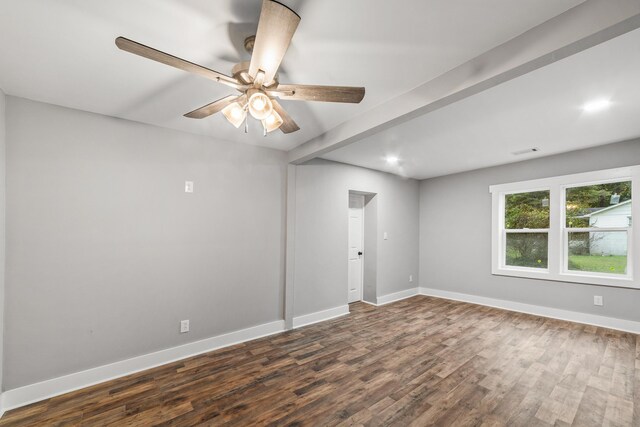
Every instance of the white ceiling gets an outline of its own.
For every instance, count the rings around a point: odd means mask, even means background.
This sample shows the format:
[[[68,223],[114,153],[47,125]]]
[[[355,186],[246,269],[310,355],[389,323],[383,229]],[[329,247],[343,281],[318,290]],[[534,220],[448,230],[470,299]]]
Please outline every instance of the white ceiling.
[[[232,45],[242,42],[244,33],[257,24],[260,0],[3,0],[0,10],[0,88],[12,95],[233,141],[262,145],[287,150],[307,141],[387,100],[405,92],[553,17],[582,2],[578,0],[406,0],[402,2],[383,0],[363,0],[283,1],[303,17],[283,64],[282,83],[290,83],[366,86],[367,93],[361,105],[282,102],[303,130],[289,135],[274,133],[263,139],[256,122],[249,136],[227,124],[221,115],[202,120],[186,119],[183,114],[230,93],[227,88],[196,76],[120,51],[114,46],[114,38],[121,35],[228,74],[239,53]],[[331,156],[360,159],[357,151],[341,151]],[[368,166],[375,167],[375,162],[365,161]],[[240,34],[230,38],[230,32]]]
[[[443,108],[424,115],[322,156],[327,159],[390,172],[410,177],[421,179],[502,164],[640,137],[640,30],[636,30],[587,50]],[[601,98],[611,99],[612,104],[609,110],[596,113],[585,113],[581,108],[586,102]],[[538,153],[515,156],[512,152],[533,147],[541,148]],[[385,156],[397,156],[400,160],[396,166],[386,164]]]

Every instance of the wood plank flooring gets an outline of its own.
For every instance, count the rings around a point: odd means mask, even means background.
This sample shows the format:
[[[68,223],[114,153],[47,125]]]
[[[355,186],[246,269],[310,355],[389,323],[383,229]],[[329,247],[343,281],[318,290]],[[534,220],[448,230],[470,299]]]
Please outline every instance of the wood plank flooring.
[[[245,426],[255,425],[324,426],[380,425],[445,426],[640,426],[640,339],[632,334],[429,297],[419,296],[381,307],[353,303],[349,316],[194,357],[10,411],[0,421],[0,426],[35,425],[71,425],[94,426],[156,425],[171,426],[212,425]]]

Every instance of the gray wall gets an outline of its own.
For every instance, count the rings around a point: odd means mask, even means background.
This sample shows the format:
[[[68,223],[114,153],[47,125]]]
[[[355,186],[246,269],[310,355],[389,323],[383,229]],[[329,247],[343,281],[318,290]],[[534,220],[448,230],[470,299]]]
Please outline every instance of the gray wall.
[[[4,349],[3,345],[4,339],[4,323],[5,265],[5,205],[6,171],[6,128],[5,113],[6,97],[3,91],[0,89],[0,393],[3,389],[3,373]]]
[[[5,387],[9,389],[181,344],[283,318],[284,237],[286,153],[247,145],[219,142],[212,139],[7,96],[7,247],[5,341]],[[191,333],[178,334],[180,319],[191,319]],[[184,180],[195,181],[195,194],[184,193]]]
[[[419,185],[417,181],[363,168],[322,160],[315,160],[297,167],[296,180],[294,295],[294,315],[299,316],[347,304],[348,206],[348,191],[352,190],[376,194],[377,222],[377,297],[418,286],[418,261]],[[382,240],[385,230],[389,236],[389,240]],[[408,277],[414,275],[414,283],[408,283]],[[365,240],[371,237],[365,234]]]
[[[640,321],[640,291],[621,288],[527,279],[491,275],[491,196],[488,191],[490,185],[640,164],[640,140],[614,144],[522,162],[426,180],[420,183],[420,270],[421,286],[513,301],[631,320]],[[604,307],[598,307],[593,305],[593,295],[604,295]]]

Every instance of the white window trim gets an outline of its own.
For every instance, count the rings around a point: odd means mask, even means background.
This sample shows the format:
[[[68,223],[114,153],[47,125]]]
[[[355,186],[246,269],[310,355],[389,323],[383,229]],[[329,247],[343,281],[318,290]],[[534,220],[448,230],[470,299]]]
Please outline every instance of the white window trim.
[[[640,289],[640,283],[635,279],[634,272],[640,272],[640,257],[636,256],[634,248],[640,247],[640,230],[634,226],[640,219],[640,165],[611,169],[489,186],[492,197],[492,274],[507,276],[618,287]],[[564,201],[566,188],[618,181],[627,180],[632,181],[632,216],[637,218],[628,229],[628,243],[627,253],[628,261],[627,274],[623,276],[615,274],[599,273],[584,273],[567,270],[564,252],[564,246],[568,231],[564,226],[565,222]],[[504,222],[504,195],[516,193],[542,191],[549,191],[550,209],[550,222],[548,232],[548,263],[546,269],[506,266],[502,258],[505,237]],[[528,230],[532,232],[548,230]]]

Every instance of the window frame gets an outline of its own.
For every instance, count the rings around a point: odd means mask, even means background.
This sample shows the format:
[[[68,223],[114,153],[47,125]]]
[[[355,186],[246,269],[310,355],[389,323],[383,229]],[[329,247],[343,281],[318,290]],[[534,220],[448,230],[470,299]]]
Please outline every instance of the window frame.
[[[640,257],[635,256],[634,248],[639,247],[640,231],[633,225],[640,217],[640,166],[624,167],[503,184],[492,185],[488,188],[492,196],[492,274],[497,275],[618,287],[640,289],[640,283],[636,282],[634,272],[640,271]],[[599,229],[603,231],[627,231],[627,275],[608,273],[586,272],[568,269],[568,257],[566,253],[569,232],[580,232],[582,228],[566,228],[566,216],[565,201],[567,188],[586,186],[605,183],[625,181],[631,181],[632,189],[631,203],[632,217],[636,217],[629,227],[610,227]],[[536,191],[549,191],[549,212],[550,216],[549,229],[532,229],[527,232],[548,232],[548,241],[547,268],[506,266],[505,196],[509,194],[532,192]]]
[[[506,256],[507,234],[510,233],[516,234],[521,233],[540,233],[538,234],[547,233],[547,245],[550,246],[551,217],[550,217],[549,228],[543,229],[507,229],[505,226],[506,200],[505,196],[514,194],[540,192],[545,191],[549,191],[549,200],[550,214],[551,216],[551,192],[549,188],[535,188],[522,191],[507,191],[502,193],[500,207],[500,226],[501,234],[500,249],[501,247],[499,264],[501,269],[511,271],[544,272],[549,272],[549,254],[547,254],[547,267],[544,268],[516,266],[506,265]]]

